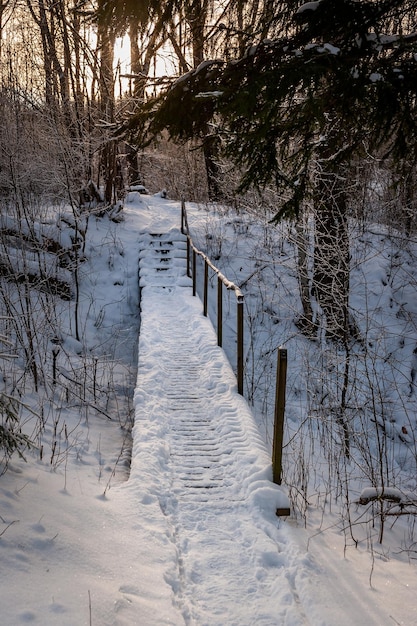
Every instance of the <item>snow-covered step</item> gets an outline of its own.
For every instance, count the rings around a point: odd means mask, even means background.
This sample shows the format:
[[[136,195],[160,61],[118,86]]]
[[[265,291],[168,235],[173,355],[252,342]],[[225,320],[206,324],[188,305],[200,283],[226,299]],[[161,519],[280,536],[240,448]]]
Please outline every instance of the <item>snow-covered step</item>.
[[[147,258],[145,262],[141,264],[140,269],[140,274],[145,275],[151,273],[155,271],[159,271],[169,269],[175,270],[178,275],[185,273],[186,267],[185,259],[181,258],[156,259],[153,257]]]
[[[187,246],[186,237],[176,230],[166,233],[143,233],[139,238],[140,251],[139,254],[139,283],[141,288],[147,287],[158,288],[169,287],[175,285],[190,285],[190,280],[183,280],[186,275],[186,266]]]

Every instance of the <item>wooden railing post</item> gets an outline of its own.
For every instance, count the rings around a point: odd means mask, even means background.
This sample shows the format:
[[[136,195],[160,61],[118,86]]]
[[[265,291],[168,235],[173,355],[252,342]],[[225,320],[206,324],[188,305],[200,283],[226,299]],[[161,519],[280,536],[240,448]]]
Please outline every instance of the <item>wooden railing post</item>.
[[[190,263],[191,249],[191,244],[189,235],[187,235],[187,240],[186,259],[187,273],[187,277],[190,277],[191,275]]]
[[[196,264],[196,252],[194,248],[193,247],[192,260],[192,274],[193,292],[193,296],[196,296],[196,281],[197,277]]]
[[[217,292],[217,342],[219,347],[222,347],[222,330],[223,326],[222,322],[223,314],[223,297],[222,290],[223,284],[222,280],[220,276],[218,276],[217,287],[218,287]]]
[[[208,313],[208,266],[207,259],[205,259],[204,262],[204,287],[203,308],[203,312],[205,317],[207,317]]]
[[[237,380],[238,392],[240,395],[244,395],[243,385],[244,375],[244,305],[244,301],[243,296],[238,296],[237,301]]]
[[[283,442],[284,420],[286,393],[287,355],[287,350],[279,347],[278,352],[276,382],[275,405],[274,426],[273,449],[272,454],[273,476],[273,482],[280,485],[282,478],[282,456]]]
[[[186,223],[187,219],[186,217],[185,202],[183,198],[181,201],[181,233],[184,234],[188,235],[188,229]]]

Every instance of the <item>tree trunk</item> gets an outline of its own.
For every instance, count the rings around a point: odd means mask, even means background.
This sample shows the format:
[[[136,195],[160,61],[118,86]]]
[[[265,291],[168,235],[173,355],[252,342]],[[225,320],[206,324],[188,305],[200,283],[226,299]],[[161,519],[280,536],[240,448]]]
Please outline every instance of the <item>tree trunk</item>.
[[[326,336],[330,339],[346,341],[349,331],[348,301],[349,295],[349,239],[345,197],[343,186],[343,180],[333,172],[328,173],[322,172],[316,187],[315,212],[314,283],[314,292],[326,320]]]
[[[197,2],[193,2],[186,14],[186,19],[190,28],[192,41],[193,67],[195,68],[203,62],[205,57],[205,32],[207,25],[207,20],[209,9],[209,0],[200,0]],[[210,133],[210,129],[208,124],[204,132],[203,146],[203,151],[206,173],[209,199],[215,201],[221,200],[222,195],[219,180],[218,151],[218,137]]]
[[[203,150],[207,180],[208,191],[209,199],[213,201],[220,201],[223,196],[220,181],[220,169],[218,165],[218,148],[219,140],[217,136],[209,133],[209,129],[207,126],[207,133],[203,142]]]
[[[109,123],[114,122],[115,105],[114,84],[113,68],[115,36],[113,29],[101,19],[98,21],[97,32],[98,47],[100,52],[99,84],[100,92],[100,112],[103,120]],[[101,173],[104,179],[104,198],[107,203],[111,204],[114,198],[114,194],[116,171],[116,144],[114,140],[110,139],[104,139],[104,143],[101,154]]]
[[[9,3],[9,0],[4,1],[0,0],[0,62],[1,64],[2,56],[2,32],[3,28],[4,14],[6,10]]]
[[[301,303],[303,312],[301,317],[296,321],[296,325],[307,337],[314,337],[317,331],[317,326],[313,320],[313,311],[311,301],[311,284],[309,268],[309,249],[310,247],[307,226],[307,221],[304,216],[297,221],[296,228],[296,241],[298,254],[297,261],[298,279]]]

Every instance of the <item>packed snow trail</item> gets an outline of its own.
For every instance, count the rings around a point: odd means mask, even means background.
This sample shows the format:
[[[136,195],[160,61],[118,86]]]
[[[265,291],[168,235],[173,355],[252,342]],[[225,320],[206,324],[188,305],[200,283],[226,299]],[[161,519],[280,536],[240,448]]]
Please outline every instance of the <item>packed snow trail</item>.
[[[171,557],[165,570],[163,583],[171,588],[172,613],[164,604],[159,620],[157,605],[151,624],[184,624],[188,626],[281,626],[360,624],[365,616],[368,625],[384,623],[382,616],[366,610],[357,597],[358,610],[350,604],[343,607],[351,613],[342,615],[327,603],[326,592],[316,584],[322,573],[319,566],[292,541],[290,529],[274,515],[277,508],[288,506],[288,501],[282,490],[271,482],[271,464],[247,403],[237,392],[236,379],[223,350],[218,347],[216,335],[210,321],[203,316],[201,301],[192,295],[191,280],[186,275],[186,239],[176,228],[163,233],[152,228],[140,236],[141,323],[133,441],[131,484],[142,484],[142,503],[157,504],[165,523]]]
[[[141,327],[139,345],[138,383],[135,396],[136,422],[134,433],[133,472],[136,454],[143,461],[143,454],[149,451],[149,463],[156,464],[154,485],[148,485],[149,493],[157,496],[162,512],[166,516],[177,558],[171,570],[166,572],[165,579],[172,587],[173,602],[187,624],[228,625],[287,623],[286,615],[294,610],[294,602],[282,607],[274,588],[278,583],[277,570],[283,565],[275,543],[258,528],[254,513],[257,498],[271,497],[271,508],[286,504],[285,495],[269,482],[270,464],[246,403],[237,393],[235,377],[222,350],[217,346],[215,334],[210,322],[202,316],[200,299],[192,297],[190,280],[185,276],[185,238],[176,230],[166,234],[142,235],[140,242]],[[157,354],[160,367],[148,367],[148,361],[154,363]],[[231,606],[230,597],[241,598],[242,602]],[[166,480],[161,483],[161,469]],[[309,623],[303,618],[296,623]]]

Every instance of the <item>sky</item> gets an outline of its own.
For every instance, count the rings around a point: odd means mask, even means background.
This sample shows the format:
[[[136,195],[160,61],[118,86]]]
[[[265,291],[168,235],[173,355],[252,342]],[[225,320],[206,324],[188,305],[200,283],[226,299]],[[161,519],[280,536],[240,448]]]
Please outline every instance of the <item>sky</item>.
[[[191,280],[185,274],[185,242],[180,232],[180,204],[157,195],[143,195],[133,190],[125,199],[122,222],[90,217],[85,253],[80,275],[82,338],[74,339],[73,302],[59,305],[62,335],[54,402],[45,416],[43,432],[37,432],[38,448],[25,453],[26,462],[15,456],[0,479],[0,581],[1,623],[10,626],[21,624],[119,626],[125,625],[250,626],[380,626],[417,624],[417,575],[412,548],[403,546],[410,527],[400,518],[386,529],[383,545],[377,545],[369,524],[360,525],[362,513],[357,511],[352,537],[341,521],[336,497],[330,509],[317,505],[326,489],[317,477],[315,491],[309,482],[309,502],[304,517],[294,507],[294,497],[286,483],[279,487],[271,482],[270,420],[267,424],[258,407],[237,393],[234,371],[233,305],[226,302],[225,349],[219,348],[212,322],[203,316],[201,298],[192,296]],[[254,262],[260,276],[264,274],[258,253],[248,247],[266,238],[265,226],[235,213],[220,214],[215,208],[188,205],[191,232],[233,275],[227,276],[241,284],[254,274]],[[295,421],[302,421],[303,394],[295,392],[303,366],[303,352],[295,349],[296,334],[287,343],[290,353],[287,438],[292,438]],[[384,262],[374,253],[366,275],[376,293]],[[280,249],[280,269],[293,279],[284,247],[275,245],[274,256]],[[83,399],[71,381],[76,371],[85,376]],[[27,388],[25,401],[34,408],[40,396]],[[278,519],[275,508],[290,505],[291,516]],[[24,426],[28,433],[34,432],[36,419],[28,414]],[[266,321],[260,316],[261,328],[251,327],[258,338],[263,336]],[[133,396],[132,416],[127,411],[126,395]],[[389,310],[382,308],[379,320],[388,322]],[[261,310],[274,306],[264,295]],[[294,466],[294,451],[288,445],[289,462]],[[131,416],[135,420],[131,438],[128,425]],[[248,296],[249,313],[256,299]],[[298,448],[299,461],[308,457]],[[308,471],[319,472],[319,464]]]

